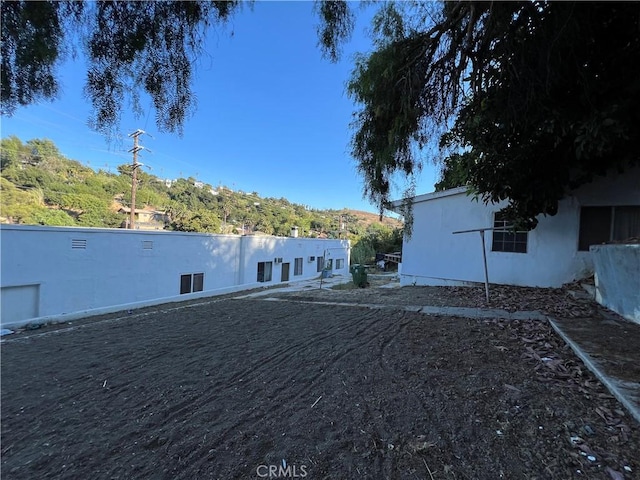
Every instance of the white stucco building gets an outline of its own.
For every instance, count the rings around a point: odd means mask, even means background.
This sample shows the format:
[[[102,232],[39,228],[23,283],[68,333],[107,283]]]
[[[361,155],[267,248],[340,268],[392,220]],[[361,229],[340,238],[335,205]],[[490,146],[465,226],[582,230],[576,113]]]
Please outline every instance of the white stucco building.
[[[240,236],[158,231],[136,231],[116,229],[70,228],[15,225],[2,225],[0,229],[1,295],[1,322],[4,327],[43,317],[54,319],[107,312],[167,302],[214,295],[285,282],[317,278],[324,266],[336,274],[348,274],[350,249],[348,240],[329,240],[264,236]]]
[[[636,168],[621,175],[610,175],[583,186],[560,202],[556,216],[540,217],[538,226],[531,232],[512,233],[488,230],[484,233],[489,282],[524,286],[555,287],[593,274],[593,264],[588,246],[615,240],[621,240],[640,235],[640,169]],[[452,232],[504,226],[497,213],[507,202],[486,205],[467,195],[465,187],[413,197],[414,218],[413,233],[410,239],[405,238],[402,251],[401,285],[463,285],[472,282],[484,282],[484,268],[480,232],[457,234]],[[399,209],[400,201],[394,204]]]

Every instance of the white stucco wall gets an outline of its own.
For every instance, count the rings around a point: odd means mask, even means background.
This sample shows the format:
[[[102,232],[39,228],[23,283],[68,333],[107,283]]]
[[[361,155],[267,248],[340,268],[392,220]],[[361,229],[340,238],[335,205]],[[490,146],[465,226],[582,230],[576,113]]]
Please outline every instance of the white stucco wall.
[[[585,186],[559,203],[558,213],[551,217],[539,216],[539,225],[528,234],[528,253],[492,252],[492,231],[485,231],[485,245],[490,283],[526,286],[555,287],[589,275],[593,272],[593,264],[589,252],[578,251],[580,206],[617,205],[640,205],[640,169],[635,169],[621,177],[611,176]],[[487,205],[466,195],[464,187],[441,192],[419,196],[414,199],[414,221],[412,238],[404,240],[401,285],[463,285],[470,282],[484,282],[484,272],[480,236],[478,232],[452,235],[454,231],[493,227],[493,213],[499,211],[507,202]]]
[[[595,272],[596,300],[604,306],[618,313],[629,320],[640,323],[640,244],[618,245],[595,245],[590,247],[590,251],[593,256]]]
[[[316,262],[309,263],[308,256],[344,258],[343,268],[332,270],[337,274],[348,274],[349,242],[345,240],[329,240],[298,238],[215,235],[176,232],[134,231],[114,229],[98,229],[3,225],[0,229],[0,284],[2,288],[1,323],[6,325],[32,318],[101,310],[108,306],[115,311],[117,307],[144,303],[155,299],[180,300],[236,290],[279,283],[282,271],[281,264],[274,264],[271,282],[257,283],[257,262],[273,262],[276,257],[282,257],[282,263],[290,263],[289,282],[318,277]],[[204,272],[204,292],[180,295],[180,275]],[[294,276],[295,257],[303,257],[303,275]],[[86,248],[72,248],[73,240],[86,241]]]

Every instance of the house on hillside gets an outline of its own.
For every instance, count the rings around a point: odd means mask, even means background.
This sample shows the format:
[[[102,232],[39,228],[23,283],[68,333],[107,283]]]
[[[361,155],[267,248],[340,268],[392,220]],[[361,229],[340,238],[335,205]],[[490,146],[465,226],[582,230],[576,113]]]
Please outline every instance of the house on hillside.
[[[135,216],[135,227],[139,230],[161,230],[164,228],[165,224],[169,222],[169,218],[167,214],[163,212],[150,209],[136,209],[134,214]],[[127,215],[126,219],[122,224],[122,228],[127,228],[131,209],[123,206],[118,211],[118,213],[122,213]]]
[[[414,234],[403,242],[401,277],[401,285],[463,285],[473,282],[484,282],[484,270],[480,229],[485,229],[485,246],[489,283],[542,287],[555,287],[593,274],[593,262],[589,250],[589,246],[614,241],[622,241],[632,237],[640,237],[640,167],[621,174],[603,177],[574,191],[560,202],[556,216],[540,216],[538,225],[533,231],[513,233],[499,230],[507,226],[499,212],[507,202],[486,205],[481,201],[475,201],[463,187],[413,197]],[[396,201],[393,208],[399,213],[401,202]],[[466,233],[453,234],[462,231],[471,231]]]

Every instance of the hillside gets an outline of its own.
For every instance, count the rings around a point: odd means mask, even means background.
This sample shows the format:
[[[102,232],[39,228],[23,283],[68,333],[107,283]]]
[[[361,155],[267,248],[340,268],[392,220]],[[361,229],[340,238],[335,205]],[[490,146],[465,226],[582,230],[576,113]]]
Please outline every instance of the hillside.
[[[367,228],[371,225],[376,224],[381,224],[393,228],[402,228],[403,224],[401,221],[391,217],[384,216],[381,222],[379,214],[375,214],[370,212],[366,212],[358,210],[345,209],[346,212],[355,217],[357,217],[360,224]]]
[[[263,198],[256,192],[249,193],[231,190],[223,186],[214,187],[190,177],[167,181],[139,170],[136,200],[136,228],[218,233],[289,235],[292,227],[297,226],[301,237],[349,238],[353,244],[364,238],[376,248],[396,249],[402,225],[398,220],[385,217],[381,223],[377,214],[348,209],[336,210],[320,210],[293,203],[284,198]],[[1,201],[0,222],[8,223],[117,228],[125,227],[129,217],[131,198],[131,171],[128,165],[118,166],[118,173],[95,171],[77,161],[65,158],[51,140],[33,139],[24,143],[15,136],[1,139]]]

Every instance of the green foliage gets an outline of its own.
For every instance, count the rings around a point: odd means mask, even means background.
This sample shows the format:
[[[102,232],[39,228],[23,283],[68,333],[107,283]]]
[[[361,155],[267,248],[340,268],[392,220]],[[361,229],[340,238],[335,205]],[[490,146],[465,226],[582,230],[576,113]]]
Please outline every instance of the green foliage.
[[[1,72],[3,113],[12,113],[17,105],[27,105],[42,99],[53,99],[59,90],[54,68],[77,43],[86,45],[84,51],[88,68],[85,92],[93,107],[91,122],[98,131],[107,132],[114,130],[126,99],[131,100],[135,112],[140,114],[140,88],[152,98],[159,130],[180,132],[185,118],[194,110],[194,100],[191,89],[193,59],[201,53],[207,28],[214,24],[222,24],[238,7],[238,1],[191,2],[175,1],[62,2],[49,0],[36,2],[26,1],[2,2],[2,67]]]
[[[3,163],[5,167],[2,172],[2,214],[9,222],[62,226],[78,225],[97,227],[116,227],[120,225],[122,217],[111,211],[110,207],[113,200],[113,188],[114,178],[99,174],[75,161],[64,158],[52,141],[45,139],[32,139],[23,144],[17,137],[10,137],[2,140]]]
[[[352,246],[351,253],[351,262],[354,264],[372,264],[375,258],[376,251],[369,241],[368,239],[362,239]]]
[[[399,228],[394,229],[388,226],[380,224],[372,224],[367,229],[366,233],[353,245],[351,255],[352,263],[357,264],[370,264],[374,262],[376,253],[390,253],[402,250],[403,234],[403,230]]]
[[[639,163],[638,149],[640,112],[640,5],[636,3],[595,2],[578,4],[571,2],[407,2],[394,7],[383,6],[375,20],[376,50],[358,59],[347,91],[362,105],[357,117],[351,150],[365,178],[365,194],[383,208],[388,201],[392,176],[397,173],[410,176],[420,168],[425,147],[434,144],[454,119],[454,128],[443,139],[444,152],[454,152],[445,162],[439,189],[466,184],[483,202],[509,201],[505,213],[519,228],[534,228],[539,214],[555,215],[559,199],[575,188],[610,170],[620,170]],[[335,18],[326,18],[327,27],[339,23]],[[324,48],[335,49],[329,42]]]
[[[434,186],[436,192],[467,185],[469,182],[469,173],[474,164],[477,159],[473,153],[469,152],[455,153],[450,155],[443,160],[439,181]]]
[[[13,166],[8,168],[7,168],[2,172],[2,176],[14,183],[23,187],[38,188],[45,188],[54,181],[54,176],[38,167],[30,166],[22,168]]]
[[[353,29],[355,18],[349,7],[347,2],[339,0],[330,0],[326,1],[315,1],[315,7],[323,21],[318,27],[317,31],[320,44],[324,47],[323,51],[326,57],[333,61],[337,61],[340,55],[341,48],[341,43],[347,40],[350,36]]]
[[[42,225],[55,226],[72,226],[76,225],[74,218],[64,211],[60,210],[44,208],[41,207],[34,211],[28,219],[30,221],[24,223],[34,223]]]
[[[171,223],[171,227],[175,230],[189,232],[220,233],[221,221],[214,213],[203,209],[199,209],[194,211],[186,211],[181,215],[180,215]]]
[[[52,99],[58,91],[58,83],[54,72],[56,64],[64,54],[65,22],[80,18],[83,2],[66,2],[46,1],[39,2],[15,1],[13,2],[2,2],[0,24],[2,25],[1,40],[2,65],[1,72],[1,91],[2,113],[12,112],[17,105],[28,105],[42,99]]]
[[[172,186],[168,194],[170,199],[183,204],[192,210],[212,208],[218,207],[218,202],[215,197],[210,191],[210,186],[201,188],[197,187],[193,178],[184,179],[179,178]]]
[[[88,227],[120,227],[128,216],[114,212],[120,206],[130,206],[131,184],[131,171],[126,165],[118,166],[118,175],[92,170],[62,156],[51,141],[37,139],[23,143],[14,136],[1,140],[12,154],[7,153],[2,180],[2,214],[8,222],[50,225],[76,225]],[[169,218],[167,228],[186,232],[230,233],[234,231],[247,233],[258,232],[288,237],[293,226],[297,226],[301,236],[320,236],[332,238],[349,238],[355,243],[366,231],[358,216],[343,211],[329,210],[323,211],[309,210],[301,205],[294,204],[283,198],[260,198],[257,193],[233,192],[223,187],[216,189],[193,178],[177,179],[170,188],[155,176],[139,170],[136,208],[148,207],[165,213]],[[340,220],[348,226],[345,230],[341,229]]]
[[[78,217],[78,225],[86,227],[96,227],[117,228],[121,226],[123,220],[122,216],[110,211],[103,206],[97,206],[83,211]]]
[[[2,171],[8,168],[16,168],[20,166],[30,154],[27,147],[23,145],[19,138],[15,136],[10,136],[1,140],[0,147],[0,166]]]
[[[468,2],[383,2],[373,22],[374,51],[358,57],[348,88],[349,95],[363,106],[355,118],[352,153],[365,180],[365,195],[382,210],[387,206],[395,174],[411,178],[420,170],[426,150],[456,120],[444,147],[455,153],[446,163],[438,189],[465,182],[484,202],[509,201],[506,213],[519,227],[534,228],[537,214],[556,214],[558,202],[567,192],[612,169],[622,169],[640,162],[637,152],[640,114],[640,4],[631,2]],[[16,106],[54,98],[58,89],[54,67],[77,44],[84,44],[88,71],[85,93],[93,105],[92,124],[105,133],[116,127],[122,107],[130,104],[140,114],[140,91],[151,96],[159,129],[178,132],[195,105],[190,87],[194,61],[201,52],[207,28],[223,24],[238,8],[239,2],[137,2],[48,2],[2,2],[1,77],[2,114],[14,112]],[[3,175],[14,183],[44,189],[65,163],[46,143],[25,146],[9,139],[0,163]],[[271,211],[258,221],[250,204],[240,201],[232,208],[194,191],[188,178],[176,193],[156,191],[197,210],[210,210],[237,224],[244,221],[257,228],[283,233],[293,220]],[[337,61],[341,43],[350,37],[355,18],[350,4],[336,0],[315,3],[322,22],[317,30],[324,55]],[[88,172],[72,168],[64,178],[88,176]],[[336,235],[331,226],[320,224],[317,234]],[[149,203],[162,199],[147,193]],[[42,174],[28,169],[37,166]]]
[[[0,215],[12,222],[21,223],[32,219],[32,215],[37,211],[40,206],[39,204],[38,195],[34,189],[17,189],[10,181],[3,177],[0,177]]]
[[[365,193],[371,201],[382,209],[388,204],[392,176],[397,169],[408,175],[419,169],[419,163],[415,161],[412,149],[412,143],[419,128],[421,119],[424,114],[420,100],[420,85],[428,67],[427,62],[409,66],[411,57],[421,56],[420,47],[424,40],[419,36],[413,36],[389,44],[367,57],[359,57],[348,88],[349,95],[365,107],[357,114],[356,126],[357,130],[352,141],[352,154],[358,161],[358,168],[365,180]]]
[[[62,159],[62,155],[56,145],[50,139],[34,139],[27,141],[26,146],[29,152],[30,164],[35,165],[42,166],[46,169],[54,171],[59,164],[58,160]]]

